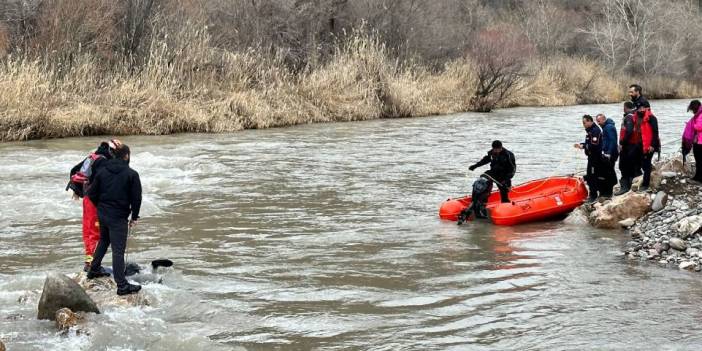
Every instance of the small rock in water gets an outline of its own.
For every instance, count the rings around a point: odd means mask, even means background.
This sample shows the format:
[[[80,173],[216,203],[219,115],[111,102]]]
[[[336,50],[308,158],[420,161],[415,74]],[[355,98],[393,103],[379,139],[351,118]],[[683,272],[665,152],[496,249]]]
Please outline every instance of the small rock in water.
[[[684,261],[679,264],[679,269],[684,270],[692,270],[695,268],[696,264],[693,262],[688,261]]]
[[[700,250],[696,248],[687,248],[685,251],[687,255],[691,256],[692,257],[697,256],[699,254]]]
[[[625,228],[628,228],[634,225],[635,221],[635,219],[633,218],[628,218],[619,222],[619,225]]]
[[[671,248],[681,251],[684,251],[686,248],[687,247],[685,241],[679,238],[671,238],[669,242]]]
[[[81,318],[80,316],[73,312],[68,308],[62,308],[56,312],[55,318],[56,322],[56,325],[59,330],[65,331],[72,327],[76,326]]]

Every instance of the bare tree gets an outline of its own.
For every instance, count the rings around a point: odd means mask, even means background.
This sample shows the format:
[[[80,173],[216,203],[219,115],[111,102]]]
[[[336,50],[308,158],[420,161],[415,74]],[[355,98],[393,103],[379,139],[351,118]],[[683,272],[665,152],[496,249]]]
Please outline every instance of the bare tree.
[[[525,65],[528,59],[533,53],[533,46],[529,44],[528,39],[514,31],[509,26],[497,26],[490,29],[479,32],[473,45],[470,49],[470,54],[476,64],[477,72],[477,88],[471,104],[476,111],[483,112],[489,112],[512,94],[519,81],[525,75]]]

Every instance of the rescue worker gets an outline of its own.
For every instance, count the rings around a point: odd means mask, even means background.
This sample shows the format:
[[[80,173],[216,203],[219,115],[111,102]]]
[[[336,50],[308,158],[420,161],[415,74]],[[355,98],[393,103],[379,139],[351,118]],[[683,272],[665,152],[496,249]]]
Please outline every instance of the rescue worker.
[[[595,123],[591,115],[584,115],[582,118],[582,123],[586,133],[585,142],[574,144],[574,148],[583,149],[587,157],[587,169],[585,179],[589,189],[589,195],[588,202],[592,203],[597,200],[599,191],[604,189],[598,189],[598,178],[603,174],[602,165],[602,132],[599,127]]]
[[[107,160],[112,158],[115,149],[121,146],[121,142],[117,139],[113,139],[109,141],[102,142],[95,151],[90,153],[84,160],[72,168],[70,175],[70,180],[65,190],[72,189],[74,198],[82,198],[83,211],[82,226],[82,233],[85,255],[84,265],[83,269],[87,272],[92,261],[94,252],[100,237],[98,216],[96,207],[85,194],[89,188],[92,181],[97,173],[102,167]]]
[[[642,149],[642,160],[641,167],[643,175],[643,180],[639,189],[639,191],[648,191],[650,185],[650,181],[652,168],[652,160],[656,152],[660,155],[661,149],[661,144],[659,134],[657,118],[652,112],[648,101],[644,101],[638,109],[637,114],[637,119],[641,127]]]
[[[620,154],[619,167],[621,172],[620,189],[615,195],[622,195],[630,191],[634,177],[638,176],[641,172],[642,154],[642,148],[641,127],[636,115],[635,103],[628,101],[624,103],[624,117],[620,128],[619,141]]]
[[[642,87],[637,84],[633,84],[629,86],[628,94],[636,110],[640,109],[642,106],[647,105],[650,109],[650,105],[648,101],[642,94]]]
[[[596,117],[596,122],[602,130],[602,177],[599,181],[598,188],[601,196],[607,198],[611,197],[613,194],[613,188],[617,181],[617,177],[615,169],[615,165],[619,155],[618,148],[618,137],[615,124],[613,120],[600,113]]]
[[[516,162],[514,154],[505,148],[504,149],[501,141],[497,140],[492,142],[492,148],[483,159],[468,168],[472,171],[479,167],[490,164],[490,169],[484,173],[489,177],[490,189],[494,181],[500,192],[502,203],[510,203],[508,194],[511,187],[511,180],[514,176],[516,172]]]
[[[128,228],[135,226],[139,218],[139,214],[142,198],[142,190],[139,174],[129,167],[130,151],[128,145],[123,145],[115,151],[114,158],[107,161],[103,169],[98,172],[87,194],[97,207],[100,224],[100,239],[89,271],[87,275],[88,279],[109,276],[109,274],[100,271],[101,263],[109,245],[112,247],[112,261],[114,278],[118,288],[117,295],[125,295],[138,292],[142,286],[129,284],[125,277],[125,265],[124,256],[127,242]],[[131,212],[131,220],[128,218]]]

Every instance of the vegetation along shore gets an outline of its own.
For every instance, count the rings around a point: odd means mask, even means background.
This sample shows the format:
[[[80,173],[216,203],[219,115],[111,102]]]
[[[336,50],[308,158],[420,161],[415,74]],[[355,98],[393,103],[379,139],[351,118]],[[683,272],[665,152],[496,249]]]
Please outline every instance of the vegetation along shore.
[[[504,1],[452,0],[439,2],[395,1],[389,5],[379,1],[271,1],[137,0],[124,1],[54,0],[6,1],[0,4],[0,141],[107,134],[163,134],[183,132],[230,132],[244,129],[278,127],[309,123],[436,115],[514,106],[553,106],[624,101],[624,86],[636,81],[645,87],[648,98],[686,98],[702,96],[698,53],[701,45],[696,36],[702,29],[698,8],[691,1],[667,2],[650,0],[546,1]]]

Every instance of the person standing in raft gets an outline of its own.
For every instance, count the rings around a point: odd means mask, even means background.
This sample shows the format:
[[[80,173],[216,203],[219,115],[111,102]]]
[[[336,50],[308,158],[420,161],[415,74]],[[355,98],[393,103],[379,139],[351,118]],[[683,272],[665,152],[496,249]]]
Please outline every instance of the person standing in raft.
[[[121,146],[121,142],[117,139],[113,139],[109,141],[103,141],[94,152],[91,152],[86,158],[71,169],[70,176],[70,180],[65,190],[72,190],[74,198],[82,198],[83,211],[82,224],[82,235],[85,253],[85,258],[83,270],[87,272],[93,259],[94,252],[100,237],[99,224],[97,209],[87,196],[85,195],[95,177],[107,160],[113,158],[114,151]]]
[[[511,188],[511,180],[514,176],[516,172],[516,162],[514,154],[505,148],[504,149],[501,141],[496,140],[492,142],[492,149],[477,163],[468,167],[472,171],[484,165],[490,164],[490,169],[483,174],[488,176],[490,190],[492,187],[492,183],[495,182],[500,192],[502,203],[510,203],[508,194]]]
[[[87,278],[92,279],[110,275],[99,270],[108,246],[112,246],[112,259],[114,278],[118,288],[117,295],[125,295],[138,292],[142,286],[129,284],[125,277],[125,263],[124,256],[127,242],[128,228],[137,225],[142,198],[142,189],[139,174],[129,167],[130,149],[126,144],[115,151],[114,159],[107,161],[103,169],[98,172],[87,194],[97,207],[100,224],[100,239]],[[128,219],[131,212],[131,220]]]
[[[588,115],[584,115],[582,118],[583,127],[585,128],[586,134],[585,142],[574,144],[574,148],[583,149],[587,157],[587,167],[585,179],[589,189],[589,197],[588,202],[592,203],[596,201],[598,197],[598,190],[605,190],[603,189],[598,189],[598,179],[604,175],[602,157],[602,132],[598,126],[594,123],[592,116]]]
[[[617,177],[615,169],[615,165],[619,155],[618,148],[618,137],[615,123],[611,118],[607,118],[604,114],[598,114],[596,117],[596,121],[602,130],[602,167],[603,173],[601,178],[597,178],[599,182],[598,187],[601,197],[610,198],[613,194],[613,188],[617,181]]]
[[[641,127],[637,118],[636,113],[635,104],[630,101],[624,102],[624,117],[620,128],[619,141],[620,159],[619,164],[619,168],[621,172],[620,189],[615,195],[618,196],[627,193],[631,188],[634,177],[638,176],[641,172],[642,154]]]

